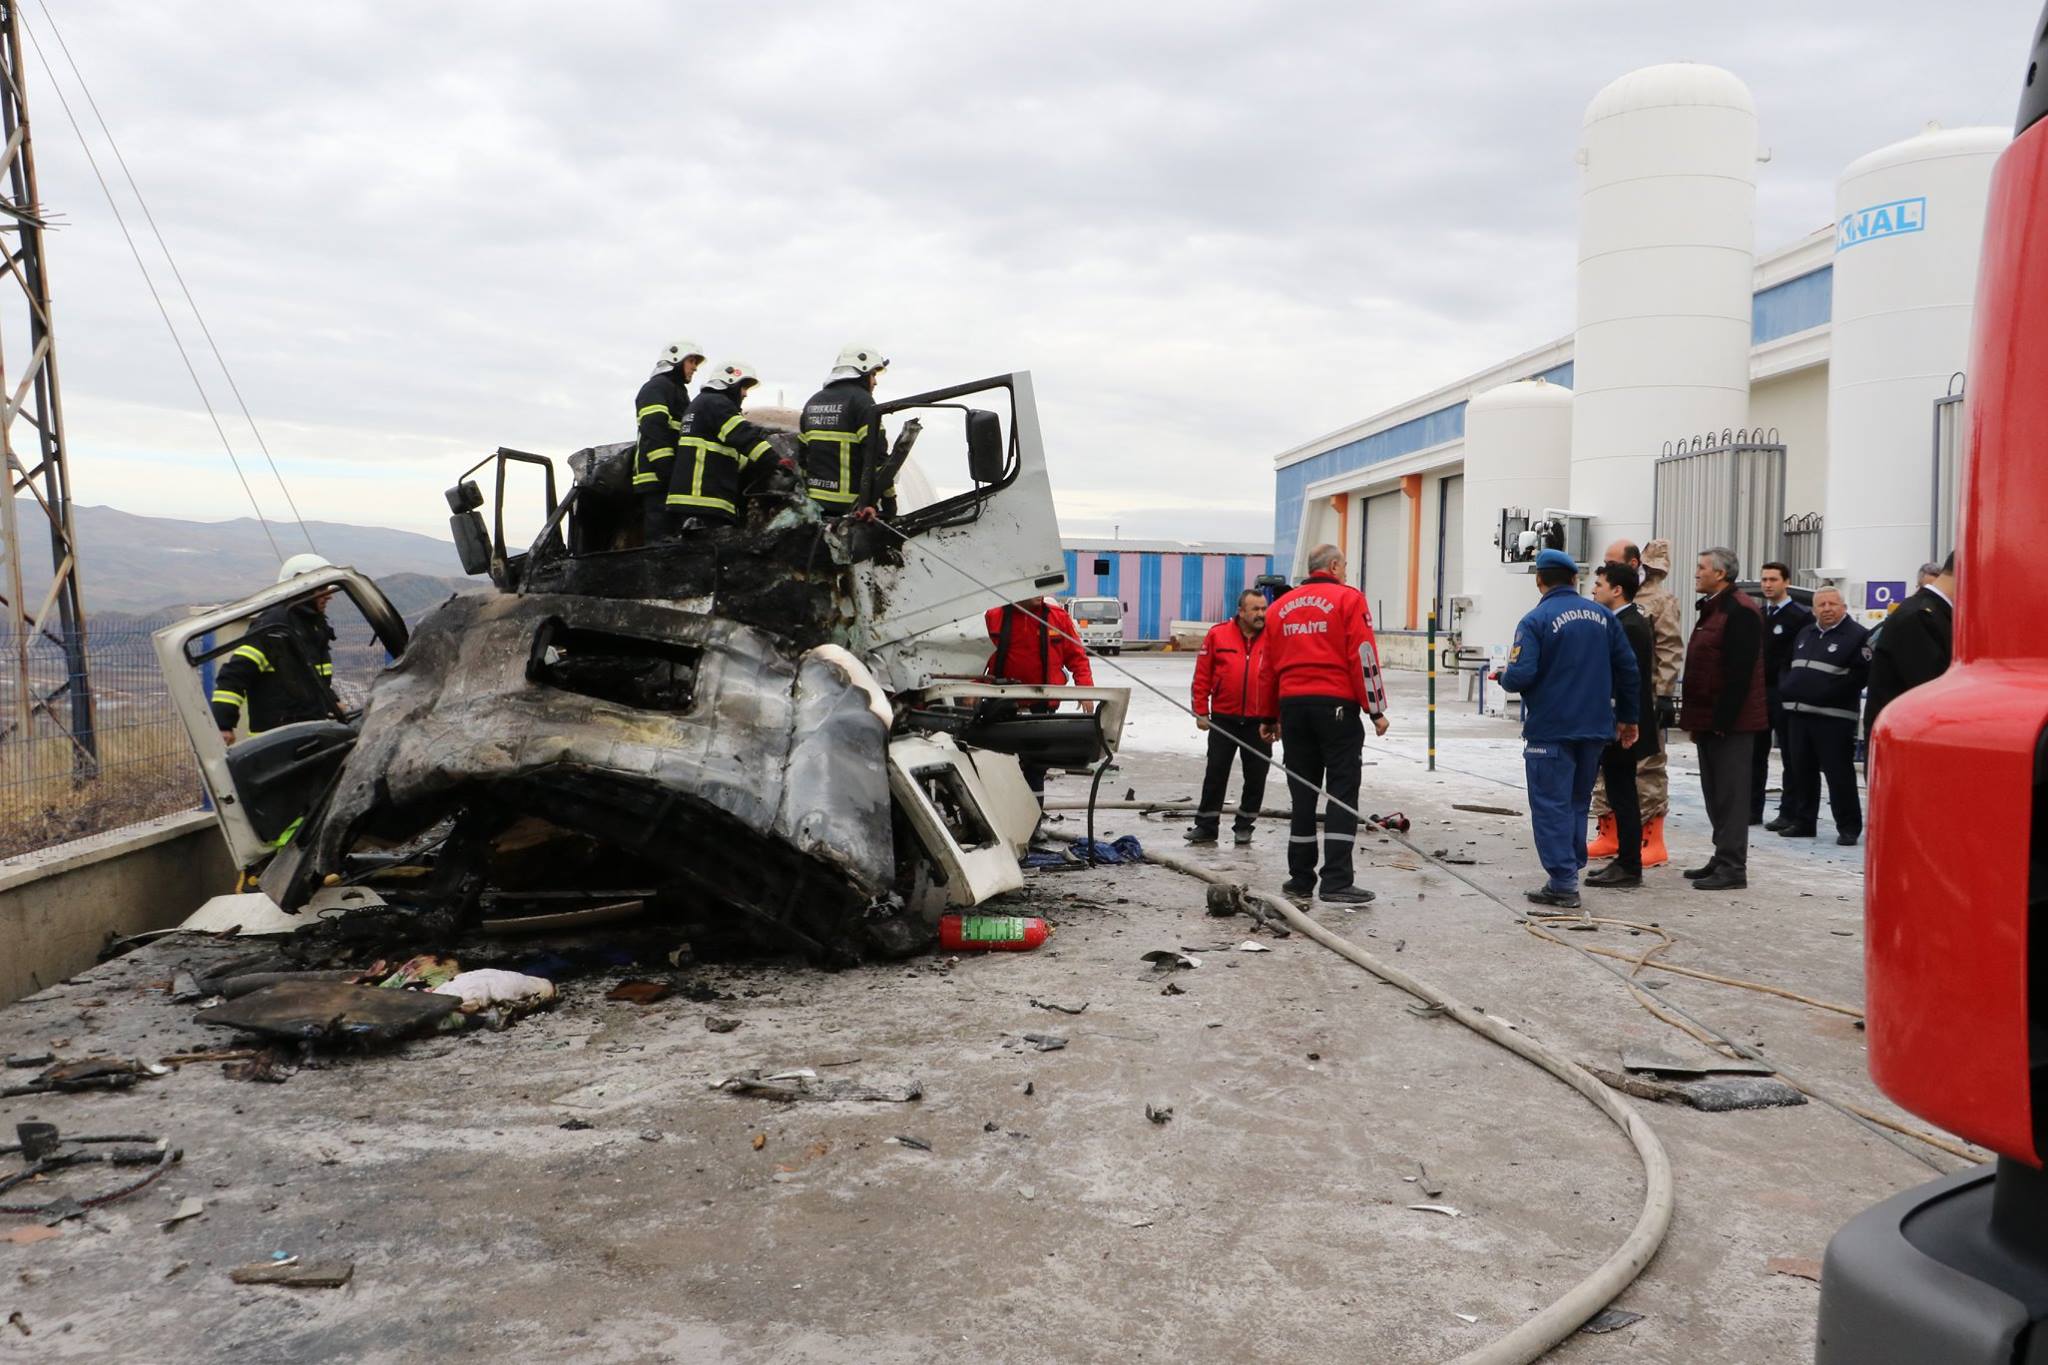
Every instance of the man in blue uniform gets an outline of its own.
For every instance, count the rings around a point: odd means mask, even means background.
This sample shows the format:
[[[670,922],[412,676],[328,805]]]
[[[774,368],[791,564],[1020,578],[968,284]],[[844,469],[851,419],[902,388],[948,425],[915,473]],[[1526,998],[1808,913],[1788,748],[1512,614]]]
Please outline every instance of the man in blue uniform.
[[[1592,790],[1604,749],[1611,741],[1629,749],[1638,741],[1640,679],[1636,657],[1621,624],[1609,610],[1581,596],[1575,589],[1577,566],[1565,552],[1546,548],[1535,560],[1535,578],[1543,600],[1519,622],[1502,687],[1523,696],[1526,778],[1536,850],[1549,878],[1543,887],[1525,893],[1532,903],[1568,909],[1580,908],[1579,873],[1586,863],[1586,831]]]

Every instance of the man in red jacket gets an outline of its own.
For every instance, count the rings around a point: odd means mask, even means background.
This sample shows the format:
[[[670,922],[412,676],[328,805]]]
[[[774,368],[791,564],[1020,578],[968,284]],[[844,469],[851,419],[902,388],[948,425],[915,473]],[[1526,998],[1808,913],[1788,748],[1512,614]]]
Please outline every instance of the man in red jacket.
[[[1362,760],[1363,716],[1370,716],[1377,735],[1386,734],[1385,691],[1368,609],[1363,594],[1344,584],[1345,559],[1335,545],[1320,545],[1310,553],[1308,578],[1275,600],[1268,611],[1267,639],[1261,666],[1262,692],[1277,700],[1279,724],[1263,727],[1266,738],[1281,738],[1292,800],[1288,879],[1282,890],[1299,903],[1318,893],[1325,902],[1356,905],[1372,901],[1373,893],[1355,885],[1353,861]],[[1316,885],[1318,788],[1326,787],[1331,800],[1325,817],[1320,888]]]
[[[1264,656],[1266,600],[1258,589],[1246,589],[1239,597],[1236,616],[1210,629],[1196,661],[1191,702],[1199,729],[1208,733],[1207,765],[1195,823],[1185,836],[1190,844],[1214,844],[1218,841],[1221,815],[1232,766],[1242,754],[1244,777],[1239,807],[1232,827],[1236,845],[1250,845],[1256,817],[1262,803],[1273,748],[1260,731],[1276,718],[1270,697],[1260,690],[1259,665]]]
[[[1037,684],[1093,686],[1092,671],[1077,628],[1067,612],[1041,595],[989,610],[985,615],[985,626],[994,648],[985,668],[985,677],[995,681]],[[1024,762],[1023,772],[1032,790],[1042,798],[1046,768]],[[1059,702],[1032,703],[1032,709],[1049,711],[1057,709]]]

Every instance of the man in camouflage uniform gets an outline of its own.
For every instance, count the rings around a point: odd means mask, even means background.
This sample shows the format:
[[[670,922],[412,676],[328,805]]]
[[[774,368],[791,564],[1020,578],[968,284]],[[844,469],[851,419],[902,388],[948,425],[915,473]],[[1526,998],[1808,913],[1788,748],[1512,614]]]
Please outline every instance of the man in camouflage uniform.
[[[1657,538],[1640,547],[1624,540],[1608,546],[1604,559],[1637,567],[1643,581],[1634,603],[1651,622],[1654,638],[1653,658],[1658,716],[1643,721],[1667,729],[1674,719],[1684,654],[1680,604],[1666,586],[1670,569],[1670,541]],[[1666,746],[1660,744],[1655,752],[1639,761],[1637,779],[1643,826],[1642,866],[1647,869],[1669,861],[1663,828],[1669,808]],[[1603,784],[1595,787],[1591,809],[1598,825],[1588,848],[1588,858],[1615,856],[1619,845]]]

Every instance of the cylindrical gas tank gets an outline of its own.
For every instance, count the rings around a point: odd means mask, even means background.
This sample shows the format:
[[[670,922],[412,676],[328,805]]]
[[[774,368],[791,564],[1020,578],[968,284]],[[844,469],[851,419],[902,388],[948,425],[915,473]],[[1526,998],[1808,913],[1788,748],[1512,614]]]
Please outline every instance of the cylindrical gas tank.
[[[1525,566],[1503,565],[1496,539],[1503,508],[1525,508],[1532,514],[1566,505],[1570,487],[1573,403],[1571,390],[1538,379],[1507,384],[1478,394],[1468,402],[1465,415],[1463,507],[1464,591],[1473,603],[1458,620],[1462,648],[1510,646],[1517,621],[1536,604],[1533,580]]]
[[[1758,146],[1756,109],[1745,83],[1724,69],[1678,62],[1645,68],[1621,77],[1598,93],[1585,111],[1580,152],[1582,188],[1573,389],[1571,510],[1593,515],[1596,548],[1620,536],[1641,542],[1652,534],[1654,461],[1667,442],[1748,426],[1748,383],[1753,285],[1755,173]]]
[[[1861,157],[1844,170],[1837,187],[1828,424],[1829,455],[1822,563],[1858,582],[1903,581],[1910,591],[1916,569],[1932,553],[1933,406],[1967,362],[1986,203],[1994,162],[2011,138],[2003,128],[1931,129]]]

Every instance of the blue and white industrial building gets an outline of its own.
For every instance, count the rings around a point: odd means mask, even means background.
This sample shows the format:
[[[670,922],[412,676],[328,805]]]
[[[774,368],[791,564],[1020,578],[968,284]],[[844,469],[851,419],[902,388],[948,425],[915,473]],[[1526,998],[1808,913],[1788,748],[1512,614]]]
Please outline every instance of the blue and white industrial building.
[[[1314,543],[1342,544],[1395,661],[1420,660],[1399,636],[1424,626],[1430,606],[1472,646],[1496,645],[1529,600],[1528,579],[1502,570],[1493,537],[1505,501],[1586,515],[1593,546],[1659,534],[1658,458],[1697,435],[1750,430],[1784,446],[1778,490],[1740,488],[1736,501],[1763,509],[1772,529],[1753,543],[1802,552],[1807,581],[1842,582],[1857,608],[1877,609],[1946,543],[1961,403],[1941,402],[1965,388],[1969,323],[1991,165],[2009,137],[2002,129],[1936,127],[1856,160],[1839,177],[1832,224],[1759,254],[1753,243],[1755,182],[1762,160],[1754,104],[1739,78],[1711,66],[1673,64],[1631,73],[1602,90],[1588,107],[1577,158],[1582,191],[1576,331],[1275,456],[1275,564],[1297,577]],[[1490,414],[1468,440],[1468,412],[1479,395]],[[1775,541],[1781,522],[1797,543]]]

